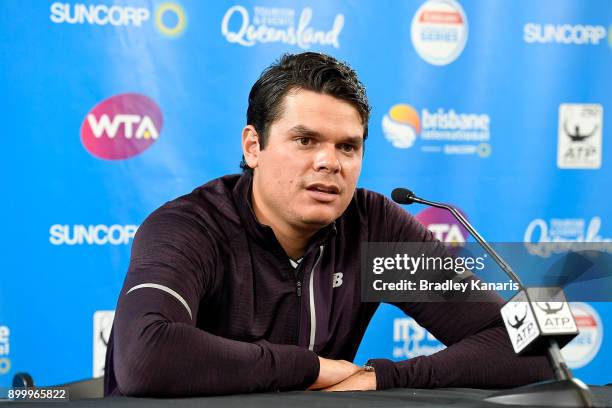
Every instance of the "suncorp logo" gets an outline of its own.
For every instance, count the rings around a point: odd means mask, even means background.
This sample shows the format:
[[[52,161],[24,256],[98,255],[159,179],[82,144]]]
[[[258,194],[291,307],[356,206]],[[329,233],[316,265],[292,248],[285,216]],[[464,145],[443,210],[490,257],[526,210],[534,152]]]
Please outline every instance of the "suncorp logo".
[[[523,30],[523,38],[526,43],[533,44],[535,43],[544,44],[552,43],[570,45],[599,45],[602,40],[608,35],[605,27],[600,25],[566,24],[543,24],[530,22],[525,24]]]
[[[420,151],[428,153],[440,153],[449,155],[456,154],[475,154],[483,158],[491,155],[490,136],[490,118],[487,114],[463,113],[458,113],[453,109],[446,110],[439,107],[435,112],[426,108],[422,109],[420,116],[412,106],[400,103],[391,107],[387,114],[383,116],[382,125],[383,132],[387,140],[396,148],[405,149],[412,147],[416,143],[417,137],[421,138]]]
[[[468,25],[465,13],[460,4],[453,0],[428,0],[418,9],[412,20],[411,35],[412,42],[418,55],[427,62],[434,65],[446,65],[456,60],[461,54],[466,44],[468,36]]]
[[[452,214],[445,210],[432,207],[430,207],[417,214],[415,218],[433,233],[435,238],[443,242],[458,245],[465,243],[468,236],[468,231],[454,218]],[[459,212],[466,218],[467,218],[464,212],[458,209]]]
[[[147,7],[140,7],[100,4],[93,4],[53,2],[50,8],[50,20],[56,24],[83,24],[103,26],[109,25],[114,26],[124,26],[141,27],[151,20],[153,13],[155,17],[155,26],[160,33],[169,37],[175,37],[181,34],[186,28],[186,15],[183,9],[178,3],[162,3],[153,10]]]
[[[93,225],[86,225],[78,224],[74,225],[60,224],[55,224],[50,227],[49,231],[50,235],[49,240],[52,245],[125,245],[129,244],[134,237],[138,227],[137,225],[120,225],[116,224],[108,226],[103,224]]]
[[[157,104],[151,98],[138,94],[120,94],[107,99],[95,106],[86,116],[81,127],[81,137],[82,143],[86,150],[94,156],[102,159],[113,160],[127,159],[141,153],[152,145],[158,139],[163,123],[163,119],[161,111]]]
[[[221,22],[221,32],[228,42],[246,46],[253,46],[259,43],[283,43],[297,46],[303,49],[307,49],[314,45],[325,45],[340,48],[339,36],[344,24],[344,14],[337,14],[329,30],[318,30],[309,26],[313,16],[313,10],[309,7],[305,7],[301,12],[296,22],[297,10],[289,8],[275,8],[255,6],[253,10],[253,16],[252,20],[248,10],[239,4],[228,9]]]

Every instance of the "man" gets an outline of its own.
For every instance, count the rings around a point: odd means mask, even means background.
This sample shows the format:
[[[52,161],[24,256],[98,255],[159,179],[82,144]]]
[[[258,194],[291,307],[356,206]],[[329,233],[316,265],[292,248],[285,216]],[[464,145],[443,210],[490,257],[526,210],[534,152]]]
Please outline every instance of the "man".
[[[507,387],[536,381],[551,376],[543,357],[516,358],[498,314],[502,300],[493,292],[485,304],[414,303],[396,304],[449,347],[441,352],[396,363],[385,359],[371,360],[367,371],[351,363],[367,326],[378,305],[360,302],[360,249],[363,242],[430,242],[443,248],[415,219],[381,195],[355,187],[361,168],[370,110],[364,89],[353,70],[329,56],[313,53],[284,56],[264,72],[250,91],[246,125],[242,131],[243,174],[221,177],[157,209],[141,226],[134,241],[130,266],[118,303],[113,331],[107,349],[105,395],[186,396],[284,390],[326,389],[331,390],[370,390],[397,387]]]

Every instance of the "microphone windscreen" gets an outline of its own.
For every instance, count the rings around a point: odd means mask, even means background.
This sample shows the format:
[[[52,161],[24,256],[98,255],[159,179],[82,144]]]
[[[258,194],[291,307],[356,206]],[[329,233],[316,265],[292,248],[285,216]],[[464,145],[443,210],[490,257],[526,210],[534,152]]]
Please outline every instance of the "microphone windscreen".
[[[394,201],[399,204],[412,204],[413,201],[411,199],[414,195],[414,193],[410,190],[403,188],[397,188],[392,191],[392,195],[391,196],[393,200]]]

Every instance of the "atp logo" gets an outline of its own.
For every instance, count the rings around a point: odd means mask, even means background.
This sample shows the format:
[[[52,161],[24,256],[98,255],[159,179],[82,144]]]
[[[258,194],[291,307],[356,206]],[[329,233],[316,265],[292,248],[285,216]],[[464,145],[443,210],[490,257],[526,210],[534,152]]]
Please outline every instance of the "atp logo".
[[[602,161],[602,138],[603,116],[603,106],[599,104],[566,104],[559,105],[558,143],[557,152],[557,164],[560,169],[600,169]]]
[[[139,94],[120,94],[107,99],[95,106],[86,116],[81,127],[81,141],[86,150],[95,157],[108,160],[118,160],[130,158],[139,154],[149,148],[159,137],[163,123],[163,119],[161,111],[157,104],[149,97]]]
[[[522,309],[524,310],[520,311],[515,311],[513,318],[513,322],[511,319],[507,319],[507,322],[509,326],[516,330],[519,330],[524,323],[527,317],[528,313],[527,304],[523,302],[521,310]]]

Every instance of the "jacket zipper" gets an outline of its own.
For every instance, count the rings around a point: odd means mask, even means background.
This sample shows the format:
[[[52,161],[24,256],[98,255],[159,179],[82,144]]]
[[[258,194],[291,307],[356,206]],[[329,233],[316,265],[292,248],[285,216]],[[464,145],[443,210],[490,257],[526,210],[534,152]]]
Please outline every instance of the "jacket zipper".
[[[309,350],[314,351],[315,342],[316,338],[316,314],[314,294],[314,276],[315,270],[318,264],[322,257],[324,249],[323,244],[319,248],[319,253],[317,258],[313,266],[309,279],[309,288],[310,322],[310,327]]]
[[[323,254],[324,247],[322,244],[319,248],[319,252],[311,271],[309,279],[309,295],[310,317],[310,324],[309,349],[313,352],[316,334],[316,315],[314,297],[314,276],[315,270]],[[299,273],[296,280],[296,291],[298,306],[298,310],[297,321],[298,319],[296,344],[299,344],[301,329],[301,303],[303,279],[303,274]]]
[[[297,335],[295,345],[299,345],[300,334],[301,326],[301,305],[302,287],[301,276],[298,276],[296,282],[296,286],[297,304],[298,308],[297,321]]]

